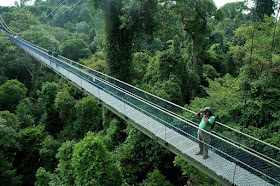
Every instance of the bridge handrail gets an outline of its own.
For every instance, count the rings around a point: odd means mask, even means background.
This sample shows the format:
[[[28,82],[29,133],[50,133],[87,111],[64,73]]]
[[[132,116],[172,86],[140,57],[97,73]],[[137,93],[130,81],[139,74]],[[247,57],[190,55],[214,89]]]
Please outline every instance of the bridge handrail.
[[[59,56],[60,59],[63,59],[67,61],[65,62],[70,62],[82,68],[90,71],[91,74],[92,70],[94,72],[101,75],[118,82],[126,85],[133,89],[135,89],[144,93],[144,94],[148,94],[169,104],[171,104],[186,111],[193,113],[196,113],[183,107],[177,105],[173,103],[163,99],[152,94],[144,91],[138,88],[121,81],[115,78],[109,76],[101,72],[99,72],[93,69],[91,69],[88,67],[78,63],[70,59],[66,58],[62,56]],[[260,140],[247,134],[230,127],[219,122],[215,122],[218,124],[223,127],[225,127],[244,136],[251,138],[251,139],[268,146],[278,151],[280,150],[280,148],[274,146],[270,144]],[[151,101],[139,96],[139,98],[145,100],[159,108],[179,117],[189,122],[194,122],[170,110],[164,108]],[[254,151],[262,154],[269,159],[280,165],[280,162],[272,157],[265,155],[261,152],[254,150],[252,151]],[[236,143],[246,147],[247,148],[252,149],[246,144],[242,144],[239,142],[234,142]],[[228,138],[222,134],[216,133],[225,138]],[[116,84],[112,83],[112,85],[117,86]],[[120,87],[121,88],[129,92],[129,91]],[[130,92],[133,94],[136,92]]]
[[[139,99],[139,97],[132,94],[126,94],[126,92],[122,89],[115,86],[112,86],[112,84],[101,78],[97,77],[90,73],[86,72],[81,72],[86,74],[89,76],[101,81],[106,84],[110,87],[115,89],[119,91],[144,103],[169,115],[172,117],[174,117],[179,120],[198,129],[198,126],[192,123],[188,122],[165,111],[149,103],[145,102],[145,100]],[[256,155],[249,151],[237,145],[227,141],[226,140],[207,131],[203,130],[205,132],[216,138],[217,138],[224,142],[237,148],[264,161],[275,166],[276,167],[280,168],[280,166],[271,162],[270,162],[263,158],[257,155]],[[266,176],[271,179],[277,182],[279,182],[278,181],[266,174],[256,169],[236,158],[220,150],[215,147],[210,145],[210,146],[229,157],[233,158],[236,161],[252,169],[261,174]],[[135,105],[133,105],[149,115],[172,127],[177,129],[184,133],[186,135],[190,136],[194,139],[196,139],[197,138],[191,135],[171,124],[154,115],[139,107]],[[129,105],[133,104],[131,103],[108,90],[106,89],[102,89],[112,95],[113,94],[121,99],[125,102],[131,104]],[[79,71],[82,70],[75,66],[72,68],[74,68]],[[89,83],[93,83],[91,82],[90,82],[86,79]],[[66,63],[70,66],[71,64]]]
[[[113,81],[118,81],[118,82],[130,87],[144,93],[161,100],[176,107],[184,110],[191,113],[195,114],[197,113],[193,111],[179,105],[177,105],[169,101],[159,97],[150,93],[133,86],[127,83],[117,79],[108,75],[90,68],[82,64],[76,62],[72,60],[62,56],[59,57],[62,58],[63,58],[76,64],[78,64],[77,65],[99,74],[106,77],[115,80]],[[217,123],[217,124],[227,128],[233,131],[246,136],[247,137],[251,138],[254,140],[264,144],[273,148],[277,150],[280,150],[280,148],[272,145],[259,139],[242,132],[238,130],[228,126],[220,122],[216,121],[214,122]],[[183,118],[188,121],[190,121],[190,120],[182,116],[181,116],[174,112],[170,110],[168,110],[157,105],[157,107],[159,107],[164,110],[166,110],[169,112],[173,113],[173,114]],[[156,104],[148,100],[146,101],[148,101],[154,104]],[[141,98],[144,99],[146,98]]]
[[[195,112],[192,111],[180,106],[168,101],[154,95],[148,92],[142,90],[129,84],[107,75],[103,73],[87,67],[72,60],[66,58],[62,56],[58,57],[68,63],[72,63],[72,65],[75,65],[90,72],[91,73],[93,72],[100,75],[103,79],[107,81],[111,83],[111,81],[108,81],[112,79],[114,81],[129,87],[142,93],[147,94],[166,103],[171,104],[171,105],[189,112],[194,114]],[[219,122],[215,122],[218,124],[230,130],[240,134],[258,142],[268,146],[280,152],[280,148],[274,146],[270,144],[260,140],[247,134],[230,127]],[[181,118],[189,122],[194,122],[191,120],[187,119],[187,118],[176,113],[172,111],[162,107],[153,102],[142,97],[134,92],[131,92],[133,94],[144,100],[157,107]],[[268,154],[271,156],[268,156],[263,153],[252,149],[246,144],[245,144],[232,140],[233,141],[237,144],[239,144],[253,151],[261,154],[268,159],[269,159],[280,165],[280,162],[273,157],[270,157],[274,154]],[[34,47],[44,51],[47,52],[47,50],[30,43],[30,45],[34,46]],[[116,86],[128,92],[130,92],[126,89],[119,86],[113,83],[112,84],[112,86]],[[223,137],[229,139],[229,138],[217,132],[215,133],[214,131],[214,133]],[[26,42],[27,41],[20,39],[24,42]],[[247,142],[246,139],[245,142]]]
[[[140,107],[130,102],[116,94],[106,89],[103,89],[103,87],[99,85],[95,84],[93,85],[96,86],[105,91],[111,95],[118,98],[124,102],[129,105],[132,105],[140,110],[147,115],[148,115],[159,120],[172,128],[173,128],[183,133],[188,136],[189,136],[195,140],[203,142],[201,143],[205,143],[206,142],[200,140],[188,133],[177,127],[154,115]],[[83,71],[80,71],[80,69],[74,66],[73,68],[74,68],[82,73],[86,74],[91,77],[96,79],[121,92],[125,95],[127,95],[147,104],[152,107],[161,111],[173,117],[175,117],[174,116],[167,112],[158,108],[153,105],[148,103],[143,100],[138,98],[138,96],[134,96],[133,94],[128,94],[120,88],[113,86],[110,85],[112,84],[105,81],[107,80],[102,79],[91,74]],[[234,157],[211,145],[209,145],[211,148],[231,158],[249,168],[263,175],[276,182],[280,183],[275,179],[256,169]],[[233,146],[250,154],[255,156],[255,155],[243,148],[241,148],[235,144],[234,144],[223,139],[218,136],[213,135],[212,133],[202,129],[202,131],[203,131],[209,134],[214,137],[216,137],[225,142]],[[177,117],[177,119],[194,127],[197,129],[200,129],[194,124],[186,121],[182,119]],[[84,79],[84,77],[77,74],[79,76],[88,82],[92,84],[92,82],[87,79]],[[259,158],[269,163],[271,163],[259,156],[256,156]],[[280,168],[278,165],[274,164],[274,165],[279,167]],[[76,72],[69,70],[74,73]],[[69,65],[71,64],[66,64]]]
[[[76,62],[72,60],[62,56],[59,56],[60,58],[65,59],[74,63],[83,68],[85,68],[88,70],[93,71],[96,73],[118,82],[138,91],[153,97],[178,108],[191,113],[195,114],[197,113],[193,111],[179,105],[177,105],[169,101],[152,94],[143,90],[133,86],[127,83],[122,81],[103,73],[90,68],[86,66]],[[259,139],[235,129],[224,124],[220,122],[216,121],[215,122],[215,123],[228,129],[245,136],[259,142],[259,143],[263,143],[263,144],[280,151],[280,148],[272,145]],[[186,120],[187,121],[192,121],[172,111],[162,107],[153,102],[149,100],[146,100],[154,104],[162,109],[172,113],[173,114]],[[47,52],[47,50],[31,43],[29,43],[29,44],[46,52]],[[27,42],[26,41],[20,38],[17,39],[21,39],[23,42]],[[143,99],[146,99],[144,98],[140,97]]]
[[[77,67],[65,62],[54,58],[54,59],[70,68],[75,69],[79,72],[87,75],[88,76],[92,77],[97,78],[104,83],[108,85],[108,86],[113,88],[121,92],[125,93],[120,89],[116,87],[112,87],[106,80],[98,78],[99,77],[93,76],[93,75],[86,72],[81,72],[80,70],[82,69],[77,68]],[[144,100],[139,100],[138,97],[132,96],[134,95],[128,95],[132,97],[133,97],[141,102],[142,102],[145,104],[147,104],[152,107],[158,110],[159,110],[164,113],[171,116],[172,117],[176,118],[184,123],[187,123],[193,127],[197,130],[198,128],[197,126],[187,122],[188,121],[186,121],[171,114],[170,113],[160,109],[160,108],[155,107],[155,106],[143,101]],[[263,157],[259,157],[254,154],[253,154],[245,149],[241,148],[234,144],[230,143],[227,141],[221,138],[210,133],[210,135],[223,141],[226,143],[230,144],[235,147],[256,157],[269,163],[274,165],[275,166],[279,168],[278,166],[272,163],[267,161],[268,160],[261,158]],[[30,46],[33,50],[34,50],[34,47]],[[46,55],[48,56],[49,55],[45,53],[45,55]],[[28,45],[26,42],[25,45]],[[265,175],[269,177],[269,176],[265,174]],[[207,132],[208,134],[208,131],[204,131]],[[169,124],[168,121],[167,123]],[[188,133],[187,135],[189,135]]]
[[[165,102],[166,103],[171,104],[171,105],[186,111],[191,113],[195,114],[195,112],[185,108],[185,107],[180,106],[173,103],[167,100],[165,100],[159,97],[148,92],[142,90],[127,83],[119,80],[113,77],[111,77],[101,72],[97,71],[93,69],[89,69],[96,72],[94,73],[98,73],[109,78],[113,79],[113,80],[121,83],[127,86],[149,95]],[[220,122],[218,122],[216,121],[217,124],[224,127],[228,128],[228,129],[245,136],[261,143],[277,150],[280,150],[280,148],[277,147],[263,141],[259,140],[259,139],[242,132],[226,125]],[[31,43],[28,44],[30,44],[37,48],[38,48],[46,52],[47,50]],[[168,110],[172,113],[178,116],[179,116],[178,114],[170,110]],[[188,119],[182,116],[179,117],[181,117],[188,121],[189,121]],[[89,68],[83,65],[79,64],[85,68]],[[21,39],[21,38],[17,38],[20,39],[24,42],[26,41]],[[158,105],[160,108],[165,109],[163,108]],[[70,59],[65,58],[65,59],[70,60]],[[3,18],[1,17],[0,17],[1,19]],[[279,163],[278,160],[277,162]],[[2,21],[1,22],[2,24]]]
[[[153,105],[156,107],[160,108],[160,109],[170,113],[188,122],[190,122],[196,125],[199,125],[193,121],[181,116],[181,115],[178,114],[166,109],[159,106],[154,103],[139,96],[132,93],[125,89],[117,86],[114,84],[110,82],[109,82],[111,86],[117,87],[121,89],[123,91],[129,94],[133,94],[133,95],[139,97],[137,98],[143,100]],[[279,165],[280,165],[280,162],[276,160],[253,149],[245,145],[231,139],[227,137],[222,134],[213,131],[211,132],[219,136],[243,147],[251,151],[252,152],[257,153],[258,155],[263,157]],[[80,68],[81,67],[84,69],[91,70],[88,72],[92,74],[91,71],[93,71],[103,75],[100,71],[100,73],[98,71],[91,69],[88,67],[78,63],[70,59],[60,56],[59,59],[63,59],[67,61],[64,62],[70,63],[68,62],[70,61],[72,65],[76,65]],[[112,79],[116,79],[107,75],[106,76]],[[137,88],[135,87],[134,87],[130,85],[133,88]],[[229,128],[231,127],[225,126]],[[103,79],[106,81],[108,80]],[[270,145],[273,147],[275,146]],[[122,82],[119,80],[118,80],[118,81]],[[163,99],[162,99],[163,101],[165,100]],[[140,88],[139,90],[141,90]],[[194,111],[193,113],[195,113]],[[259,139],[258,141],[260,141]],[[263,143],[265,143],[264,141]]]

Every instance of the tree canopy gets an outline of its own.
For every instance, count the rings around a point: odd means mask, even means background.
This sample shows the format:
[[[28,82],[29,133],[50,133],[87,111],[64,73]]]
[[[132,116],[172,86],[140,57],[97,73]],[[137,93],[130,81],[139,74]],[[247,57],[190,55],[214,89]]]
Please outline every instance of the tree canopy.
[[[12,30],[21,34],[17,36],[54,53],[61,55],[88,67],[118,79],[173,103],[194,111],[209,106],[214,110],[216,119],[228,126],[278,147],[280,138],[280,106],[279,102],[280,92],[280,33],[279,22],[276,16],[279,6],[277,0],[252,0],[228,3],[218,9],[212,0],[180,0],[172,1],[160,0],[94,0],[86,1],[36,0],[32,6],[29,0],[22,0],[13,7],[0,7],[1,16]],[[97,101],[59,76],[30,56],[8,39],[7,33],[0,31],[0,185],[219,185],[214,180],[199,171],[190,164],[177,157],[114,114]],[[190,117],[188,113],[180,113],[186,117]],[[227,131],[222,131],[222,135],[227,135]]]

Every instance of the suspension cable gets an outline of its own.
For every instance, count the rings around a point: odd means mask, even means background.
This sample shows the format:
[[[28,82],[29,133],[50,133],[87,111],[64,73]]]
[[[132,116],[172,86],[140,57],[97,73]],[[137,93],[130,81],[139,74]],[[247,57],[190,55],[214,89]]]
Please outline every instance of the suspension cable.
[[[83,0],[79,0],[78,2],[73,5],[65,11],[56,17],[51,21],[46,24],[49,24],[54,21],[61,16],[71,9],[73,8]]]
[[[46,27],[51,23],[64,14],[70,10],[70,9],[75,8],[75,6],[81,2],[83,0],[80,0],[74,4],[66,10],[50,21],[46,23],[41,23],[41,26]],[[26,31],[26,32],[19,33],[17,34],[27,35],[25,34],[29,34],[32,32],[30,31]],[[39,28],[37,29],[32,30],[35,31],[43,28]],[[61,7],[62,3],[64,3],[65,0],[60,4]],[[28,29],[31,30],[33,29]],[[38,25],[40,25],[39,23]]]
[[[278,5],[278,10],[276,16],[276,20],[273,33],[273,37],[271,45],[271,49],[269,62],[271,63],[272,61],[272,53],[274,46],[275,34],[277,25],[279,12],[280,8],[280,2]]]
[[[3,23],[1,18],[0,18],[0,22],[2,26],[5,31],[11,34],[7,29]],[[1,14],[0,16],[1,17]]]
[[[60,3],[59,6],[54,9],[51,13],[46,16],[48,17],[46,17],[40,22],[43,22],[45,20],[57,10],[66,0],[62,0],[64,1]]]
[[[254,24],[252,33],[252,37],[251,48],[249,60],[249,72],[247,78],[249,81],[250,83],[251,77],[251,72],[252,64],[251,66],[252,58],[253,51],[254,41],[254,37],[256,25],[257,10],[257,6],[256,4],[254,15]],[[249,86],[245,86],[245,93],[244,106],[243,110],[244,108],[244,114],[246,110],[245,111],[247,102],[248,94],[248,90]]]
[[[7,26],[7,25],[1,15],[0,14],[1,23],[5,30],[11,34],[14,35],[12,34],[16,34],[16,32],[15,32]]]
[[[43,25],[45,24],[41,22],[43,22],[59,8],[60,8],[60,6],[67,0],[63,0],[55,9],[50,12],[52,13],[50,13],[42,20],[36,25],[35,26],[35,27],[31,28],[27,31],[20,33],[18,34],[24,34],[30,32],[31,32],[31,29],[32,31],[36,26]]]
[[[257,12],[256,14],[257,10],[257,6],[256,6],[254,18],[254,23],[252,35],[251,49],[250,54],[249,60],[250,64],[249,73],[250,76],[251,70],[251,61],[253,60],[251,60],[253,52],[254,43],[254,39],[256,24],[256,18],[257,14],[256,16]]]

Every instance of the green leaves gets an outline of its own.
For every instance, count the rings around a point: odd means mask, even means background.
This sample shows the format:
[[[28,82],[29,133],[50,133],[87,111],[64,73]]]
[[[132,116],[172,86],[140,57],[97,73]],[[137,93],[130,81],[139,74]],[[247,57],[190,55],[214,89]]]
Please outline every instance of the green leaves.
[[[123,134],[123,129],[121,125],[121,122],[116,119],[112,119],[110,122],[110,126],[106,129],[106,134],[104,138],[103,139],[105,146],[106,144],[107,149],[111,151],[116,149],[115,148],[121,143]]]
[[[183,62],[181,56],[177,56],[172,53],[169,51],[165,51],[161,53],[158,63],[157,71],[158,75],[161,80],[168,79],[172,74],[177,76],[178,77],[182,77],[184,68]]]
[[[182,84],[181,80],[176,76],[173,74],[171,74],[168,80],[160,81],[156,82],[152,90],[154,94],[162,98],[172,102],[179,105],[182,105],[182,101],[183,95],[182,97],[182,92],[181,88]]]
[[[21,137],[20,140],[21,145],[25,147],[26,149],[30,149],[32,151],[38,151],[39,153],[39,148],[41,145],[41,143],[46,136],[45,127],[41,125],[37,125],[39,126],[31,126],[26,128],[19,131],[20,137]]]
[[[143,183],[139,185],[146,186],[171,186],[173,185],[169,182],[171,181],[167,181],[164,175],[162,175],[158,169],[155,169],[153,172],[149,173],[148,174],[148,175],[147,179],[143,180]]]
[[[177,156],[176,156],[173,162],[175,166],[181,168],[182,172],[182,176],[187,176],[189,180],[188,179],[188,184],[193,185],[198,185],[202,184],[209,185],[218,185],[215,181],[199,171],[194,167],[190,164],[181,159]]]
[[[15,154],[14,152],[20,148],[18,147],[20,147],[18,142],[19,136],[15,129],[13,127],[13,123],[9,123],[12,121],[7,121],[1,117],[4,115],[8,115],[8,113],[3,114],[3,112],[1,112],[0,119],[0,178],[1,176],[0,183],[2,185],[16,185],[21,183],[20,178],[21,177],[17,175],[17,172],[14,165]],[[11,120],[12,119],[5,117],[9,120]]]
[[[123,183],[121,174],[117,165],[113,161],[112,157],[105,147],[101,140],[95,137],[93,133],[89,132],[82,141],[76,144],[73,153],[73,157],[71,163],[72,167],[74,167],[75,183],[77,185],[119,185]]]
[[[8,110],[12,112],[14,112],[18,103],[26,96],[27,90],[25,86],[17,80],[8,80],[7,82],[0,86],[0,110]]]
[[[48,82],[44,84],[43,83],[42,89],[41,91],[37,91],[38,96],[39,96],[38,100],[38,104],[42,109],[42,111],[45,115],[45,117],[42,117],[42,120],[45,126],[46,126],[46,130],[52,135],[56,135],[62,129],[63,125],[59,117],[59,115],[58,111],[54,107],[56,95],[57,95],[58,89],[59,88],[57,83],[51,82],[53,83]]]
[[[128,135],[125,142],[118,148],[117,157],[120,162],[122,173],[126,179],[127,183],[130,184],[136,183],[145,178],[147,174],[155,169],[161,169],[159,170],[165,169],[164,170],[170,167],[170,162],[169,160],[173,158],[173,155],[163,147],[161,146],[141,132],[129,125],[126,131]]]
[[[9,153],[9,151],[14,150],[17,148],[19,148],[18,140],[19,136],[15,129],[7,123],[7,121],[0,116],[0,143],[1,151],[6,152],[4,153]]]
[[[58,150],[58,152],[56,155],[56,157],[59,162],[57,165],[57,169],[56,167],[54,174],[52,175],[52,179],[50,183],[52,185],[74,185],[74,182],[75,178],[73,172],[73,168],[71,164],[71,160],[73,155],[73,150],[76,143],[73,139],[72,141],[67,141],[62,144]]]
[[[38,97],[39,95],[39,99],[38,101],[42,106],[43,107],[48,110],[52,110],[53,108],[53,107],[57,92],[58,92],[58,84],[54,82],[47,82],[42,86],[42,90],[41,91],[37,91]]]
[[[0,157],[1,161],[0,162],[0,178],[1,176],[0,184],[3,185],[20,185],[22,184],[21,180],[21,176],[17,175],[17,173],[16,169],[13,168],[13,163],[9,161],[5,152],[0,151]],[[1,127],[1,123],[0,125]]]
[[[62,121],[66,123],[64,124],[70,124],[76,117],[75,109],[74,107],[76,103],[76,100],[66,91],[61,91],[63,92],[58,92],[56,96],[54,106],[59,112],[59,116]]]
[[[64,56],[75,61],[79,61],[77,60],[81,58],[86,58],[90,56],[91,55],[91,51],[90,53],[88,46],[85,41],[84,41],[81,39],[72,39],[64,42],[61,48],[62,54]]]
[[[41,161],[43,164],[45,169],[49,171],[53,171],[57,165],[58,161],[56,160],[55,156],[57,153],[58,148],[62,145],[61,144],[58,140],[56,140],[51,136],[49,135],[45,137],[45,138],[41,143],[42,148],[41,146],[39,153],[40,153]]]
[[[240,86],[240,83],[238,79],[234,78],[228,74],[224,75],[226,76],[220,78],[216,78],[215,81],[210,79],[208,79],[209,85],[209,87],[205,88],[206,92],[209,96],[206,98],[200,98],[198,97],[193,100],[190,105],[190,109],[193,110],[198,110],[202,107],[209,106],[214,110],[215,116],[219,118],[219,122],[220,121],[224,123],[231,122],[233,122],[233,118],[229,117],[230,113],[234,111],[239,109],[239,107],[242,103],[244,94]],[[236,112],[235,114],[236,118],[240,118]]]
[[[36,173],[36,177],[37,181],[35,182],[35,186],[39,186],[48,185],[49,181],[50,181],[51,173],[46,171],[44,168],[40,167],[37,171]]]
[[[235,34],[247,40],[243,47],[240,48],[239,52],[245,52],[245,56],[244,61],[246,65],[242,68],[247,74],[247,75],[251,80],[260,79],[267,75],[272,71],[279,72],[279,64],[278,55],[276,55],[279,51],[278,42],[276,42],[279,38],[279,29],[276,29],[275,36],[275,42],[274,40],[275,46],[272,46],[272,42],[275,24],[274,23],[275,19],[272,17],[266,17],[263,22],[257,22],[255,32],[253,50],[253,54],[251,57],[252,37],[252,30],[253,30],[252,26],[243,26],[236,30]]]
[[[172,5],[174,11],[180,16],[180,20],[183,24],[183,29],[192,43],[191,48],[192,46],[192,52],[191,50],[193,56],[192,67],[199,76],[202,77],[202,66],[206,58],[205,53],[207,49],[207,45],[208,41],[207,35],[208,23],[207,25],[208,18],[212,17],[216,12],[216,7],[212,0],[199,0],[201,1],[193,0],[187,1],[178,1]]]
[[[108,65],[110,75],[119,79],[126,82],[131,82],[133,77],[132,58],[132,52],[135,47],[133,43],[140,42],[140,36],[144,35],[147,36],[152,34],[156,25],[154,16],[157,10],[157,1],[153,0],[137,1],[128,1],[124,0],[118,1],[106,0],[108,1],[91,1],[95,9],[99,4],[103,12],[104,21],[105,25],[105,41],[106,61]]]
[[[96,131],[102,127],[102,112],[101,107],[98,106],[98,102],[89,97],[84,97],[83,99],[79,100],[75,106],[76,110],[76,116],[77,120],[75,122],[73,127],[73,131],[76,136],[78,139],[83,137],[86,132],[91,131]]]
[[[279,78],[277,73],[280,69],[278,57],[279,49],[277,46],[279,42],[275,42],[275,46],[272,46],[273,32],[274,34],[275,19],[272,17],[265,17],[263,22],[257,22],[255,32],[254,39],[253,52],[251,56],[252,38],[252,26],[243,26],[236,30],[235,34],[238,35],[246,41],[244,45],[238,48],[238,53],[244,55],[244,65],[241,69],[240,78],[242,80],[243,88],[247,92],[246,103],[244,107],[241,120],[247,127],[250,126],[261,127],[266,126],[277,119],[274,114],[279,108],[275,102],[275,96],[279,96]],[[275,29],[275,41],[279,39],[279,30]]]
[[[21,147],[20,151],[17,152],[17,156],[18,174],[19,174],[23,175],[22,182],[26,184],[34,184],[35,182],[35,174],[37,170],[40,166],[40,158],[39,149],[40,151],[42,141],[43,141],[47,134],[45,131],[45,127],[41,125],[37,125],[39,126],[31,126],[21,130],[19,132],[20,137],[19,142]]]
[[[258,16],[262,21],[265,15],[270,16],[274,13],[275,10],[274,10],[277,4],[276,5],[277,1],[275,0],[255,0],[256,4],[256,11]]]
[[[17,118],[15,114],[13,113],[8,112],[10,111],[0,111],[0,117],[6,120],[7,123],[6,123],[8,127],[12,127],[15,131],[18,131],[19,127],[19,123]]]
[[[16,114],[16,116],[19,122],[20,128],[22,129],[26,127],[31,126],[33,124],[34,124],[35,119],[32,112],[34,108],[34,106],[31,102],[29,98],[25,98],[27,99],[22,100],[18,105],[15,112]]]

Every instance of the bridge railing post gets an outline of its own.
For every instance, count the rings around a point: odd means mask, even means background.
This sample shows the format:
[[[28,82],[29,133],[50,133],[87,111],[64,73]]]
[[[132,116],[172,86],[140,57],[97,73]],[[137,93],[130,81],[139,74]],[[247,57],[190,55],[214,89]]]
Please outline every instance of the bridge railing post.
[[[125,93],[123,93],[123,97],[122,97],[124,105],[124,112],[126,110],[125,107],[125,97],[124,99]]]
[[[99,88],[97,88],[98,92],[98,97],[100,100],[100,93]]]
[[[234,186],[235,176],[237,164],[236,160],[235,163],[235,164],[233,177],[233,181],[232,182]]]
[[[165,143],[167,143],[166,138],[166,124],[165,127]]]

